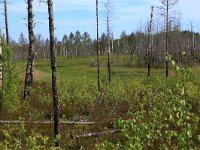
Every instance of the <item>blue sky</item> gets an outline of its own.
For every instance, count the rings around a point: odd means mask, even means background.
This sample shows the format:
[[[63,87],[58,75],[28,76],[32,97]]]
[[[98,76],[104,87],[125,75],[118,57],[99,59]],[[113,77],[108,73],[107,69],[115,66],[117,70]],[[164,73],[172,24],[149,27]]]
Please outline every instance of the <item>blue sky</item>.
[[[54,10],[55,26],[56,28],[55,33],[59,40],[65,33],[68,34],[72,31],[80,30],[82,34],[86,30],[94,39],[95,35],[96,26],[95,15],[95,0],[54,0]],[[157,6],[161,6],[160,0],[113,0],[114,12],[112,16],[112,20],[111,25],[114,37],[118,37],[123,30],[129,33],[136,31],[140,25],[144,26],[148,19],[150,14],[150,8],[152,5]],[[10,36],[17,41],[20,34],[22,31],[27,37],[27,28],[26,24],[27,20],[23,19],[27,17],[26,5],[25,0],[8,0],[9,2],[8,10],[9,18],[9,28]],[[175,7],[175,9],[180,11],[181,15],[182,29],[190,29],[190,24],[192,20],[193,22],[195,31],[200,31],[200,19],[199,12],[200,0],[179,0],[179,3]],[[36,26],[34,30],[36,34],[41,33],[44,38],[48,37],[48,20],[47,7],[45,3],[39,3],[38,0],[34,0],[34,9]],[[105,21],[103,13],[103,6],[100,9],[100,33],[105,32]],[[0,20],[0,25],[4,33],[4,19],[2,14]],[[4,12],[1,8],[1,14]],[[2,9],[4,7],[1,5]],[[159,18],[160,20],[163,18]]]

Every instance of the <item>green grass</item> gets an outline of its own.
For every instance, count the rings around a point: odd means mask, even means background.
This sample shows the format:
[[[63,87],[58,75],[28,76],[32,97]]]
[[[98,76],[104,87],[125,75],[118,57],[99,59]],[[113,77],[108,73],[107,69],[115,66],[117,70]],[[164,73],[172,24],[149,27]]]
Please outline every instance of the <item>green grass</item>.
[[[97,76],[96,57],[80,58],[70,58],[70,59],[63,57],[58,57],[57,60],[57,71],[58,79],[77,78],[85,77],[91,79],[95,80]],[[137,77],[146,77],[147,71],[148,70],[144,67],[137,67],[134,63],[130,64],[128,64],[128,62],[129,56],[111,56],[111,65],[112,79],[120,79],[125,80]],[[42,60],[35,60],[35,71],[36,75],[35,80],[42,81],[40,80],[49,81],[51,78],[51,71],[50,60],[46,59]],[[106,80],[107,78],[107,57],[105,56],[101,56],[101,58],[100,63],[101,61],[100,76],[101,80]],[[21,77],[24,78],[24,74],[26,65],[26,61],[21,61],[16,63]],[[162,69],[152,69],[152,75],[159,76],[163,75],[164,74],[164,70]]]
[[[69,79],[78,79],[84,77],[89,79],[96,80],[97,76],[97,67],[96,58],[95,56],[91,57],[83,58],[75,58],[57,57],[57,76],[58,80]],[[134,59],[132,63],[128,62],[130,58],[130,56],[126,55],[119,55],[121,56],[112,55],[111,58],[111,79],[114,80],[125,80],[123,81],[129,80],[135,78],[146,78],[147,76],[147,70],[146,66],[140,67],[136,64],[136,60],[135,56]],[[34,80],[37,81],[42,81],[47,82],[51,81],[51,67],[50,60],[48,59],[43,59],[37,60],[36,58],[35,63],[35,76]],[[101,81],[107,81],[107,56],[101,56],[100,59],[100,77]],[[165,77],[165,68],[157,68],[157,69],[152,67],[151,72],[151,76],[154,77]],[[26,65],[26,61],[21,61],[16,63],[22,80],[24,80],[24,77]],[[195,76],[199,77],[200,75],[200,68],[199,66],[195,66],[191,68]],[[174,75],[173,71],[170,71],[170,76]]]

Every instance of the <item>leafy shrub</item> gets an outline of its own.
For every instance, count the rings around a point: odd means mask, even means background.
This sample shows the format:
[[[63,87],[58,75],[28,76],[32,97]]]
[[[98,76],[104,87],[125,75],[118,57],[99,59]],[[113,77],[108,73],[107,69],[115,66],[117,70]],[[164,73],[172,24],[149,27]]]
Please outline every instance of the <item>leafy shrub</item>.
[[[94,103],[98,96],[98,92],[96,84],[95,85],[94,81],[89,80],[86,78],[82,78],[80,79],[73,79],[64,81],[60,81],[58,84],[59,94],[60,103],[60,107],[69,115],[77,115],[75,114],[83,115],[88,113],[91,107],[93,107]]]
[[[12,58],[13,56],[13,52],[11,48],[7,47],[5,43],[4,42],[2,47],[3,51],[3,100],[2,104],[4,109],[10,112],[13,112],[19,109],[20,105],[20,102],[18,94],[19,93],[19,89],[18,87],[19,83],[19,79],[18,74],[16,68],[16,66]]]
[[[132,109],[129,113],[131,117],[128,119],[118,119],[115,123],[115,127],[119,128],[121,129],[121,133],[125,140],[122,140],[116,144],[106,141],[95,146],[99,148],[106,149],[105,147],[115,149],[153,149],[157,148],[162,149],[195,149],[200,146],[197,141],[199,136],[199,110],[198,110],[200,102],[198,95],[200,88],[196,81],[194,81],[191,73],[190,69],[181,68],[175,64],[175,63],[170,57],[168,58],[171,63],[173,68],[176,73],[176,77],[171,79],[163,80],[157,80],[145,82],[138,87],[134,90],[136,94],[134,100],[135,102]]]
[[[49,137],[43,135],[32,130],[28,132],[25,128],[25,124],[24,124],[22,119],[20,117],[21,123],[20,125],[16,127],[10,126],[1,131],[1,134],[4,140],[0,141],[0,149],[5,150],[21,150],[19,149],[35,150],[48,149],[53,150],[57,150],[59,149],[53,146],[52,146],[54,142],[49,139]]]

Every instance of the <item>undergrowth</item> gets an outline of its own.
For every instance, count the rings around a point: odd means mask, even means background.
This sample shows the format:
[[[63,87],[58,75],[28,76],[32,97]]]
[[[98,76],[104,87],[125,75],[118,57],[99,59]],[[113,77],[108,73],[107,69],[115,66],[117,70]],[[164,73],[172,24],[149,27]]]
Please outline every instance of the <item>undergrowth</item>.
[[[190,69],[179,67],[169,56],[168,58],[172,65],[175,76],[167,79],[160,78],[142,79],[133,79],[125,81],[121,81],[113,80],[110,85],[106,82],[102,81],[100,94],[97,89],[97,85],[96,81],[87,78],[71,79],[63,79],[58,82],[59,95],[60,115],[60,120],[85,121],[94,121],[98,123],[90,127],[77,126],[67,127],[62,126],[61,135],[61,149],[95,149],[99,150],[120,149],[172,149],[198,149],[200,145],[200,81],[193,76]],[[27,126],[22,123],[20,126],[8,126],[0,130],[1,134],[0,139],[0,149],[50,149],[52,146],[53,129],[51,127],[39,126],[34,129],[33,125]],[[35,82],[31,90],[31,95],[27,101],[22,101],[17,113],[10,113],[9,119],[15,119],[22,116],[26,120],[53,120],[53,114],[51,88],[50,84],[45,82]],[[116,127],[122,131],[112,136],[106,135],[105,136],[78,140],[70,138],[73,130],[75,135],[87,132],[97,131],[99,132]]]

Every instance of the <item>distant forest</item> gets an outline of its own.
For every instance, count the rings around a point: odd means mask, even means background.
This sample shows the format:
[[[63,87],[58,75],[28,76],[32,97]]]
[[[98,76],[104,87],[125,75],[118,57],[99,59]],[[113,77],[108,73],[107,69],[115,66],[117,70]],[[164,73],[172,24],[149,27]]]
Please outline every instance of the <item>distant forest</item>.
[[[173,59],[178,63],[182,63],[185,65],[191,65],[194,63],[199,63],[200,53],[200,34],[195,32],[186,30],[182,31],[177,26],[170,29],[169,34],[169,54],[171,54]],[[96,39],[92,39],[88,32],[80,33],[78,30],[74,33],[71,32],[69,35],[64,35],[61,41],[56,39],[55,38],[56,52],[57,56],[63,56],[69,58],[78,58],[82,57],[85,58],[89,56],[96,55]],[[137,57],[138,63],[143,64],[147,58],[148,40],[148,33],[141,30],[130,34],[126,34],[126,32],[122,31],[120,38],[116,39],[112,38],[111,47],[111,55],[124,55],[129,54]],[[153,66],[158,67],[164,65],[165,59],[165,30],[159,31],[153,34],[153,43],[151,61]],[[18,42],[11,41],[11,45],[13,46],[15,59],[19,60],[21,59],[23,60],[27,58],[28,52],[28,39],[26,39],[23,33],[21,33]],[[35,50],[36,58],[50,58],[49,47],[49,39],[44,39],[41,34],[35,35]],[[107,38],[106,33],[102,33],[99,39],[99,45],[100,55],[107,55]]]

